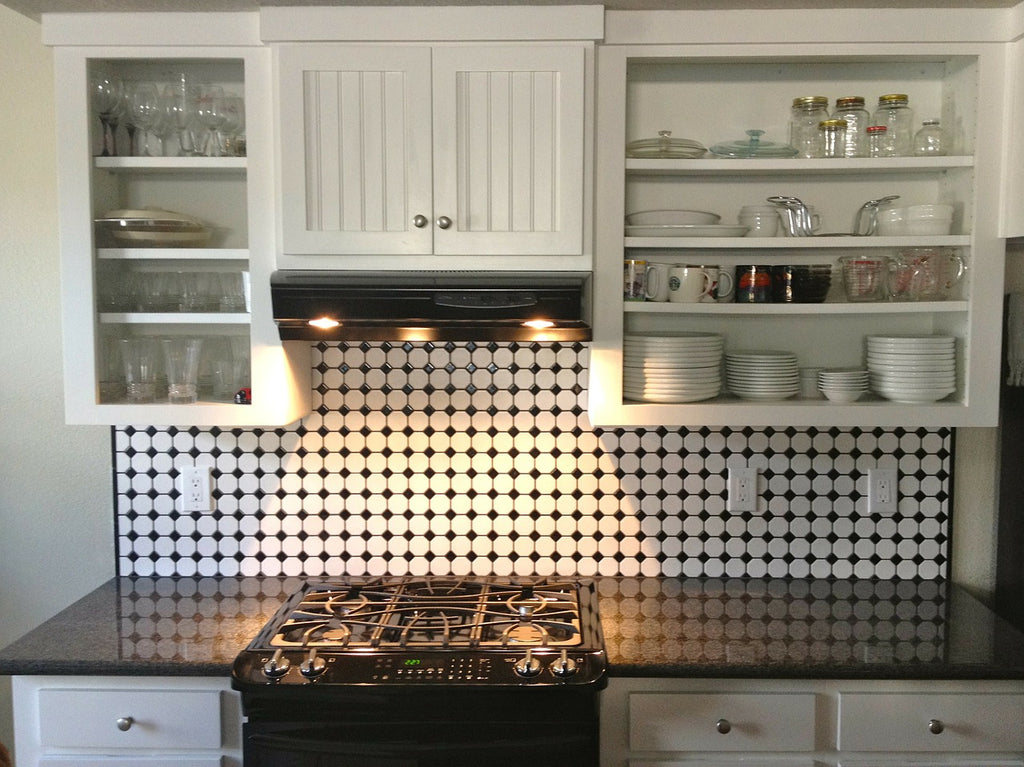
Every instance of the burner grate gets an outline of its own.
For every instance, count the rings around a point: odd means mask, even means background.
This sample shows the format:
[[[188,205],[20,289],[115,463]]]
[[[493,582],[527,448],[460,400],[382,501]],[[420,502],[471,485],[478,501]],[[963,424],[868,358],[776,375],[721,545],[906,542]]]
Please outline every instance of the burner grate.
[[[269,643],[273,648],[309,648],[346,650],[411,648],[428,649],[546,647],[574,647],[581,644],[580,612],[576,587],[571,583],[503,583],[480,580],[433,578],[382,579],[360,584],[316,584],[308,590],[276,629]]]

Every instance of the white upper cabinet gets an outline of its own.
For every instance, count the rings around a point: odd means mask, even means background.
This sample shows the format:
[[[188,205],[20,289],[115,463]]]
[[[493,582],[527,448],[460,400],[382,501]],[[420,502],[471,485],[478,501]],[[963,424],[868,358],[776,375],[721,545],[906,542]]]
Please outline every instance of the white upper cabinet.
[[[997,418],[1004,246],[998,235],[1004,46],[1000,44],[850,43],[828,45],[792,42],[784,44],[604,45],[599,50],[595,193],[596,304],[617,310],[596,313],[591,369],[590,418],[595,425],[922,426],[994,425]],[[671,129],[673,138],[691,138],[707,146],[743,138],[747,129],[765,130],[764,139],[787,144],[790,103],[799,96],[828,96],[831,109],[839,96],[864,96],[871,110],[882,93],[908,93],[918,128],[924,119],[938,116],[951,133],[952,149],[946,157],[834,158],[626,158],[626,143]],[[941,336],[954,338],[953,371],[938,389],[903,382],[902,369],[922,361],[910,354],[892,367],[900,375],[871,375],[873,389],[852,404],[781,393],[793,392],[794,370],[777,371],[766,364],[751,372],[738,363],[732,381],[726,364],[720,390],[678,383],[685,377],[671,372],[671,355],[646,353],[648,336],[695,334],[721,336],[726,360],[758,352],[794,354],[799,368],[868,368],[867,339],[872,336]],[[820,303],[659,302],[623,300],[623,258],[671,264],[711,265],[733,274],[740,266],[780,267],[818,264],[831,271],[831,291]],[[736,225],[741,206],[763,204],[774,195],[798,197],[820,215],[820,237],[745,237],[723,230],[676,236],[624,227],[624,214],[655,209],[687,209],[719,213],[723,225]],[[851,300],[844,291],[843,260],[875,261],[919,255],[924,247],[959,256],[967,266],[964,276],[945,295],[919,300]],[[937,203],[953,206],[954,216],[950,233],[850,236],[856,214],[865,202],[897,194],[893,207]]]
[[[480,268],[479,256],[580,256],[584,245],[585,49],[582,45],[386,46],[304,44],[280,46],[277,51],[278,119],[281,165],[281,267],[328,268],[352,262],[329,257],[374,255],[468,257]],[[490,268],[514,268],[520,262],[498,259]],[[410,264],[393,260],[386,266],[378,259],[375,268]],[[417,264],[437,268],[435,261]]]
[[[44,37],[55,46],[56,96],[60,114],[57,145],[66,421],[73,424],[276,425],[290,423],[308,412],[310,367],[308,344],[281,343],[271,315],[269,281],[274,262],[269,49],[241,43],[233,15],[215,15],[199,26],[181,15],[113,14],[97,20],[87,13],[69,24],[64,16],[44,26]],[[235,98],[240,116],[230,133],[189,122],[182,130],[167,122],[133,125],[127,98],[117,104],[116,148],[106,143],[92,86],[101,76],[121,85],[125,91],[162,93],[171,83],[183,80]],[[200,349],[194,379],[181,389],[170,387],[163,346],[186,338]],[[142,384],[129,386],[125,361],[129,347],[145,346],[149,361]],[[132,37],[175,41],[166,44],[139,46],[96,44],[108,37]],[[146,211],[155,208],[199,223],[201,233],[160,222],[167,214]],[[189,43],[198,27],[208,41],[224,29],[224,47]],[[102,221],[111,215],[152,221],[124,227]],[[235,395],[241,388],[251,390],[251,404],[240,403]]]

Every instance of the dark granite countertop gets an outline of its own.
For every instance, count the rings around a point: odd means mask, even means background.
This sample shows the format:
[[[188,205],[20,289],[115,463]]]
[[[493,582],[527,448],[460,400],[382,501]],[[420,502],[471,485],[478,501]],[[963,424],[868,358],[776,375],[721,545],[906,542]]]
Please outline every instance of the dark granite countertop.
[[[940,679],[1024,679],[1024,636],[960,588],[943,582],[633,578],[597,578],[601,615],[612,676],[675,677]],[[111,580],[0,652],[0,674],[129,675],[227,676],[234,658],[304,578],[124,578]]]

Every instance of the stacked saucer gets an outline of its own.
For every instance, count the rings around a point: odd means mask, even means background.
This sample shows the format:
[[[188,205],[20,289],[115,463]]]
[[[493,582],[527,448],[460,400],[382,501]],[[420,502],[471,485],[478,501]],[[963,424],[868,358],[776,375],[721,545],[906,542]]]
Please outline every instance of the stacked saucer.
[[[818,388],[830,401],[847,403],[856,401],[869,389],[869,372],[864,369],[844,368],[822,369],[818,374]]]
[[[871,388],[885,398],[895,402],[910,403],[934,402],[944,398],[956,390],[955,338],[951,336],[934,335],[867,336],[867,366],[870,373]]]
[[[699,401],[716,397],[721,391],[721,365],[723,345],[722,336],[708,333],[663,333],[652,332],[643,334],[628,334],[624,336],[623,355],[623,393],[625,398],[634,401],[667,403]]]
[[[796,355],[790,352],[774,350],[728,351],[725,356],[726,382],[727,389],[740,398],[761,400],[784,399],[796,395],[800,389],[799,372]]]

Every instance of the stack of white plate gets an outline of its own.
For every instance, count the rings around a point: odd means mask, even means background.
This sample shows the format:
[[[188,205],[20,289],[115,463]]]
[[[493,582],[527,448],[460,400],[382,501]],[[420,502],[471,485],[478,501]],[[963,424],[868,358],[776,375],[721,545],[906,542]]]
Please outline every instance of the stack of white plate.
[[[833,369],[824,369],[818,372],[818,388],[831,402],[853,402],[860,398],[869,388],[869,372],[863,369],[845,368],[837,368]]]
[[[933,335],[895,335],[891,336],[867,336],[867,366],[870,373],[871,388],[885,398],[896,402],[911,403],[935,402],[956,391],[955,338],[951,336]]]
[[[772,350],[729,351],[725,355],[726,383],[727,389],[740,398],[749,399],[783,399],[796,395],[800,390],[799,373],[796,354],[786,351]]]
[[[643,334],[628,334],[624,336],[623,357],[623,392],[626,399],[658,403],[700,401],[718,396],[721,389],[721,367],[723,340],[720,335],[705,333],[666,333],[650,332]]]

